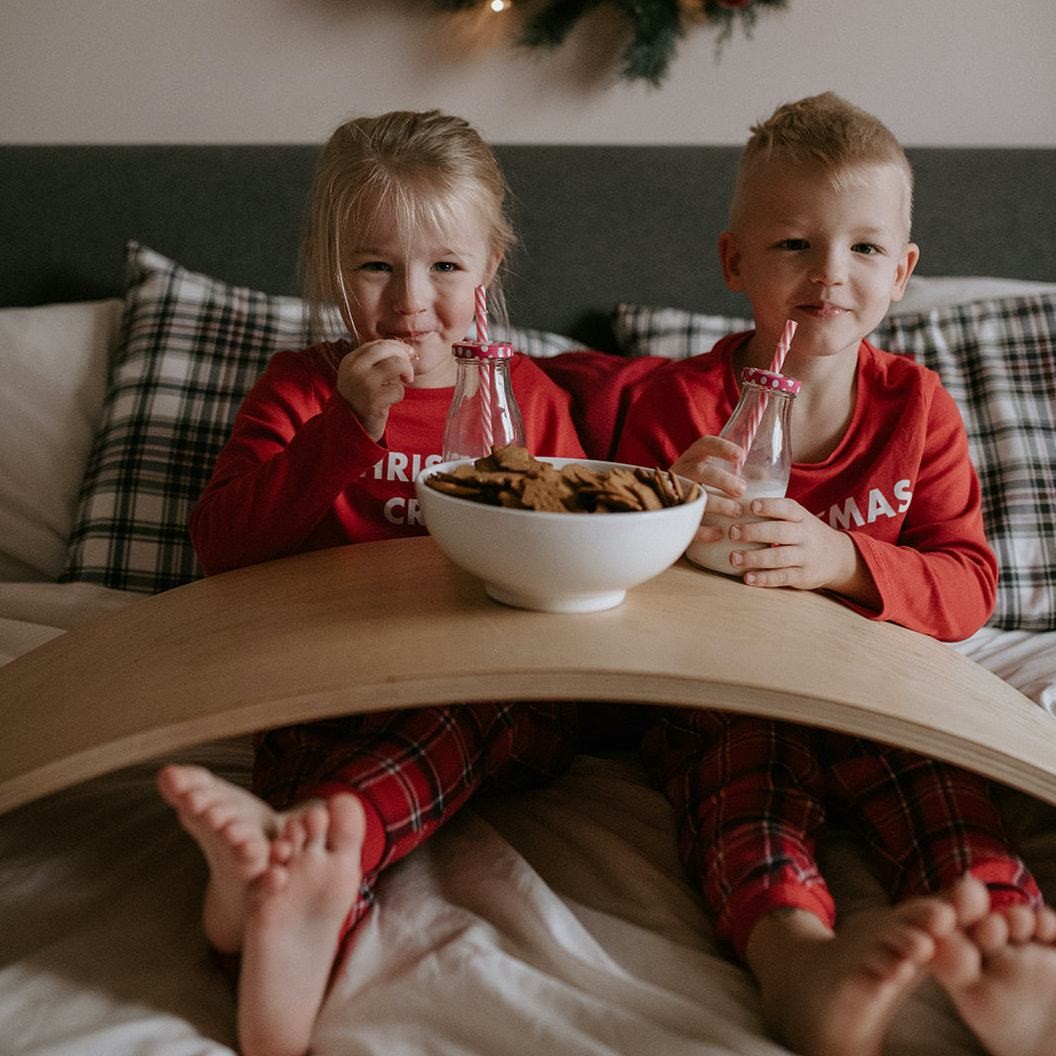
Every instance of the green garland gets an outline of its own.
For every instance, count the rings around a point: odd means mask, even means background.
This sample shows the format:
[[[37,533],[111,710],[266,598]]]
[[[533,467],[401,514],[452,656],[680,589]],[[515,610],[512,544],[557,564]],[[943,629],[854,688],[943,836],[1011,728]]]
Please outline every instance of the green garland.
[[[717,50],[729,38],[736,22],[740,23],[749,36],[762,9],[784,8],[787,0],[689,0],[592,0],[544,0],[538,11],[527,17],[518,42],[525,46],[555,48],[562,44],[579,19],[591,9],[607,4],[617,9],[629,22],[632,36],[622,55],[623,64],[622,75],[629,80],[645,80],[656,87],[662,83],[688,21],[703,20],[718,26]],[[434,5],[442,10],[457,11],[483,7],[487,0],[434,0]]]

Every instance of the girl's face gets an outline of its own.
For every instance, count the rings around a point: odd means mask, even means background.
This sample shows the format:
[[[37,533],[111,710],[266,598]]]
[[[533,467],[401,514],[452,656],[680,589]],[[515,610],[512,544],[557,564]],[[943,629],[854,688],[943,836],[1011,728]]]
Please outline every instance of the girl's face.
[[[883,318],[893,300],[900,300],[917,258],[917,247],[907,242],[904,185],[894,164],[866,165],[852,171],[846,185],[836,189],[825,169],[775,160],[750,179],[740,222],[719,241],[728,287],[745,292],[752,305],[759,349],[772,351],[787,319],[794,319],[798,325],[789,358],[822,357],[858,349],[859,343]]]
[[[343,276],[356,337],[360,343],[391,338],[411,346],[416,351],[414,387],[427,388],[453,385],[456,369],[450,346],[470,334],[475,312],[475,286],[489,283],[500,261],[489,252],[488,229],[477,211],[462,207],[453,215],[457,222],[449,227],[424,229],[410,239],[403,236],[395,221],[379,223],[368,244],[345,246]]]

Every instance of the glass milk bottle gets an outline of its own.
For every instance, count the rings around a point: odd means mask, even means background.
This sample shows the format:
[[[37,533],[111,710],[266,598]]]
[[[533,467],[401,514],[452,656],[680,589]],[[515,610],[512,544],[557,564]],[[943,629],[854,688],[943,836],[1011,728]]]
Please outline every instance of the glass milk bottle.
[[[742,371],[742,387],[739,402],[719,435],[747,450],[742,466],[717,460],[727,469],[742,476],[747,484],[742,499],[746,512],[740,518],[714,517],[708,521],[723,529],[724,538],[712,543],[692,542],[686,552],[686,557],[695,564],[714,571],[737,576],[741,574],[729,561],[732,550],[749,550],[762,548],[766,544],[733,542],[729,539],[729,528],[736,523],[753,523],[765,519],[751,514],[746,509],[754,498],[785,496],[791,468],[790,441],[790,421],[792,404],[801,384],[796,379],[770,371],[748,367]]]
[[[510,365],[513,349],[510,344],[479,341],[464,341],[452,345],[452,352],[457,362],[457,374],[453,398],[444,429],[442,451],[443,462],[461,459],[474,460],[491,453],[492,448],[510,445],[525,446],[525,436],[522,418],[513,391],[510,378]]]

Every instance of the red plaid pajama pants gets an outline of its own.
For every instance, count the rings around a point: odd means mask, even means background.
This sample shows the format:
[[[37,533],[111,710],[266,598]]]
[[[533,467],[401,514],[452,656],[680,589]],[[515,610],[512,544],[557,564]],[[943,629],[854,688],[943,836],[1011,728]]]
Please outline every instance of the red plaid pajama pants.
[[[360,894],[345,925],[345,935],[373,903],[373,885],[380,871],[400,860],[451,818],[476,791],[519,789],[543,783],[567,768],[575,753],[579,729],[576,704],[559,702],[494,702],[490,701],[354,715],[268,731],[257,737],[253,782],[254,791],[279,811],[301,801],[352,791],[361,799],[368,821],[363,857],[364,876]]]
[[[703,893],[714,918],[717,938],[732,945],[742,960],[750,931],[759,917],[782,906],[810,910],[830,927],[835,925],[835,906],[815,859],[816,838],[829,806],[854,822],[878,856],[893,900],[940,891],[968,870],[988,885],[993,906],[1042,902],[1038,887],[1019,857],[1013,851],[984,777],[907,751],[847,735],[748,716],[692,709],[666,709],[642,741],[645,763],[675,809],[679,855],[690,878]]]

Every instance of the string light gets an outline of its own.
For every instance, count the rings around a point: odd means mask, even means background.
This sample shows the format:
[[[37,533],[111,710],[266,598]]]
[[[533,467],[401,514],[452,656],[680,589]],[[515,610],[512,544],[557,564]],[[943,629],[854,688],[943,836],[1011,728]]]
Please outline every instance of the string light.
[[[511,5],[509,0],[488,0],[488,6],[492,12],[498,13],[508,9]]]

